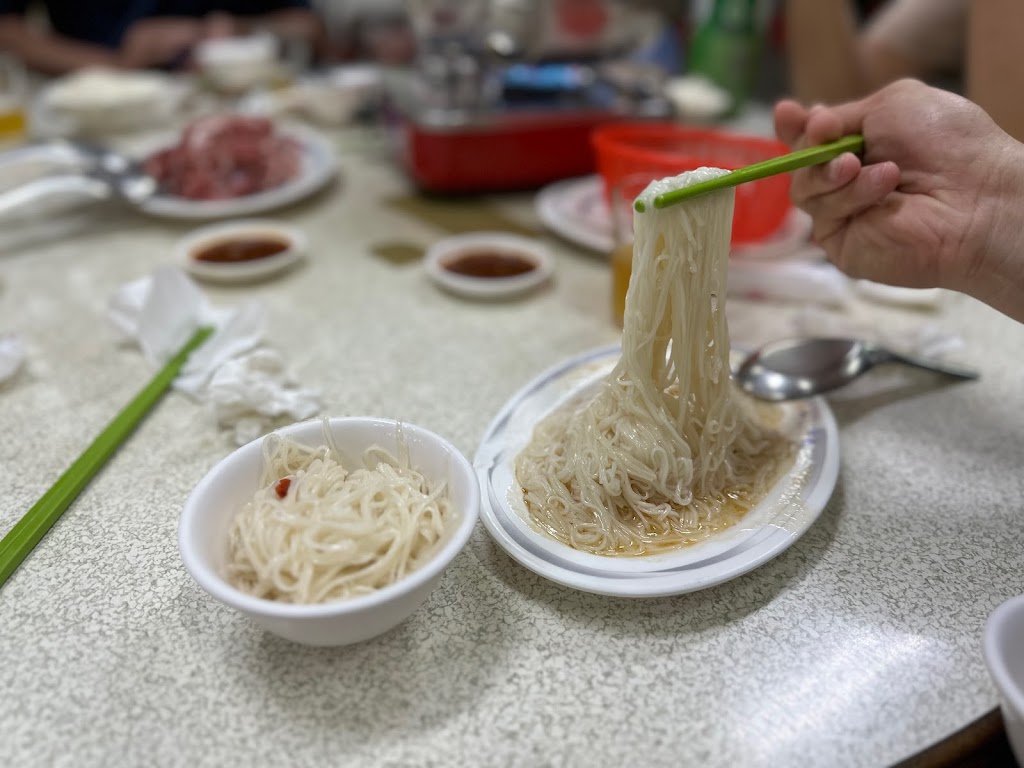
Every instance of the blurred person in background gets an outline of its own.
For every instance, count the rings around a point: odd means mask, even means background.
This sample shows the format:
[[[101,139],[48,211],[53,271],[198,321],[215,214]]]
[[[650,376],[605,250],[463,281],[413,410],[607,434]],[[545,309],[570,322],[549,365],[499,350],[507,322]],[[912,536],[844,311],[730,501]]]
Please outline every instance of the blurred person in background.
[[[314,7],[324,21],[327,37],[326,54],[329,59],[341,61],[368,60],[390,65],[401,65],[410,63],[416,55],[416,43],[404,0],[314,0]]]
[[[317,51],[322,43],[322,26],[306,0],[38,0],[0,0],[0,50],[10,53],[32,68],[50,74],[59,74],[89,66],[105,66],[119,68],[175,68],[187,65],[192,48],[202,40],[266,31],[283,38],[302,41]]]
[[[874,3],[865,23],[858,23],[857,4],[846,0],[785,0],[786,30],[792,95],[806,103],[834,103],[859,98],[902,77],[915,77],[961,92],[983,108],[1002,128],[1018,139],[1024,139],[1024,65],[1016,49],[1024,35],[1024,3],[1019,0],[889,0]]]
[[[494,29],[500,17],[528,19],[527,26],[535,26],[530,55],[512,55],[510,60],[544,58],[573,59],[572,53],[579,53],[578,58],[587,59],[606,52],[595,49],[626,41],[631,45],[638,42],[637,24],[649,31],[636,57],[655,63],[673,74],[681,69],[680,23],[687,5],[686,0],[314,0],[314,6],[324,19],[332,58],[345,60],[360,59],[389,64],[408,64],[415,60],[417,37],[465,36],[468,29],[474,29],[481,44],[487,29]],[[628,10],[629,24],[619,24],[613,29],[601,32],[581,51],[552,51],[544,47],[544,28],[553,26],[552,21],[557,17],[560,27],[583,29],[579,37],[586,38],[592,33],[587,27],[600,26],[610,15],[614,18],[617,10],[616,5]],[[536,56],[538,46],[544,55]]]

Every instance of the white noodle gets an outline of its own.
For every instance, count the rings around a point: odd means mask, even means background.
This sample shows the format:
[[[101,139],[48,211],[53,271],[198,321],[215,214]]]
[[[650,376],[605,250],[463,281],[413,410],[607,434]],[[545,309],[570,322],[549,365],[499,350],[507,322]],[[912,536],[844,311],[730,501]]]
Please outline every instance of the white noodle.
[[[348,470],[340,464],[334,445],[311,448],[274,434],[263,441],[263,469],[260,489],[234,520],[230,531],[227,578],[235,587],[253,596],[293,603],[320,603],[363,595],[390,584],[420,567],[436,553],[453,513],[444,484],[432,488],[421,473],[409,467],[407,445],[400,434],[398,459],[379,447],[368,448],[363,457],[364,467]],[[277,492],[278,482],[287,477],[289,484],[283,497]]]
[[[788,441],[762,421],[779,415],[765,405],[759,411],[730,385],[729,342],[725,311],[726,279],[734,195],[732,189],[710,193],[658,211],[651,202],[655,194],[721,175],[719,169],[702,169],[651,184],[643,194],[647,212],[635,216],[634,259],[626,303],[621,359],[591,399],[567,403],[544,418],[536,427],[530,443],[516,459],[516,473],[532,521],[551,536],[579,550],[600,555],[642,555],[697,542],[734,523],[766,494],[794,452]]]

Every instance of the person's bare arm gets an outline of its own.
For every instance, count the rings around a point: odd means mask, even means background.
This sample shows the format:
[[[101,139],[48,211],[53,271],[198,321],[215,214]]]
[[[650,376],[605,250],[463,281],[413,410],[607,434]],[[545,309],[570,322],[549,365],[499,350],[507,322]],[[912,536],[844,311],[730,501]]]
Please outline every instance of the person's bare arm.
[[[1024,36],[1024,4],[1018,0],[985,0],[971,3],[968,21],[966,89],[968,97],[988,112],[1001,128],[1019,140],[1024,140],[1024,101],[1021,97],[1024,92],[1024,68],[1021,64],[1019,47]]]
[[[262,23],[280,36],[297,39],[303,39],[315,46],[322,42],[323,26],[318,16],[308,9],[295,8],[282,10],[262,16]]]
[[[208,16],[206,25],[209,36],[219,37],[263,31],[269,32],[280,38],[305,41],[314,53],[319,54],[323,52],[325,45],[325,32],[320,18],[313,12],[305,8],[288,8],[258,16],[250,17],[229,16],[219,13]]]
[[[892,37],[904,38],[909,27],[916,35],[927,35],[927,26],[936,23],[934,14],[921,12],[919,3],[907,3],[903,0],[893,0],[879,12],[868,28],[860,29],[849,0],[786,0],[786,22],[790,73],[793,95],[805,103],[834,103],[859,98],[895,80],[906,77],[925,77],[933,73],[928,56],[913,57],[893,44]]]
[[[30,67],[48,74],[61,74],[87,66],[118,66],[118,53],[96,45],[77,41],[35,28],[17,15],[0,15],[0,50],[6,50]]]
[[[848,0],[786,0],[785,19],[791,89],[795,97],[807,103],[843,101],[861,95],[865,88],[859,62],[856,21]]]

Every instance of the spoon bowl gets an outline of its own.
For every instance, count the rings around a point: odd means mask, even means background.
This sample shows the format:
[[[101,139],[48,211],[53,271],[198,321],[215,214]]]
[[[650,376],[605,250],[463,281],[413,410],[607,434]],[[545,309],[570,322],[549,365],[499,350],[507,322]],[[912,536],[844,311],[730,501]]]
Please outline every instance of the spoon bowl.
[[[899,363],[955,378],[968,380],[978,378],[978,371],[961,366],[903,355],[875,344],[861,340],[838,338],[805,338],[779,341],[767,345],[749,355],[735,372],[734,379],[743,391],[759,399],[777,402],[810,397],[832,391],[848,384],[878,365],[892,363]]]

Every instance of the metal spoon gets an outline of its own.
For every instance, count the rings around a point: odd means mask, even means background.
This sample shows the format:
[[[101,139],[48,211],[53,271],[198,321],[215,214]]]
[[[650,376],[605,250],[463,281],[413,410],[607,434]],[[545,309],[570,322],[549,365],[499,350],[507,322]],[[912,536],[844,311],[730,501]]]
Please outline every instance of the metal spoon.
[[[772,401],[781,401],[810,397],[842,387],[878,365],[890,363],[899,363],[961,379],[976,379],[980,374],[975,370],[947,363],[920,359],[896,353],[883,347],[865,341],[839,338],[807,338],[781,341],[767,345],[746,358],[734,375],[735,380],[744,391],[757,398]]]

